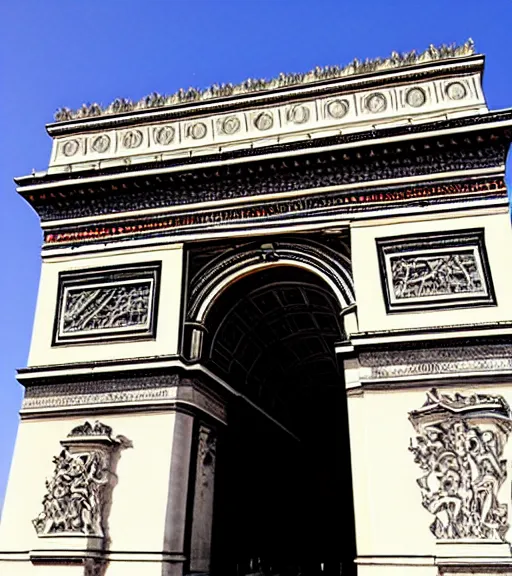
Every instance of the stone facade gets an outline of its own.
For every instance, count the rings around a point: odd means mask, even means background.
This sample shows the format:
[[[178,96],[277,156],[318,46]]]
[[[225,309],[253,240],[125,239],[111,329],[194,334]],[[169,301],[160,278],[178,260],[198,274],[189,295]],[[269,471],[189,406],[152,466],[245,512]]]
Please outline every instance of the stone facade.
[[[43,576],[55,572],[106,576],[210,574],[356,574],[366,576],[495,573],[512,570],[511,529],[512,280],[508,258],[512,242],[504,164],[512,135],[512,110],[488,111],[482,89],[483,60],[470,43],[303,74],[167,96],[155,95],[136,103],[120,99],[105,109],[93,104],[74,112],[65,108],[48,128],[53,144],[48,170],[17,179],[18,190],[40,217],[44,238],[41,280],[28,365],[17,374],[25,389],[17,442],[0,530],[0,573],[8,575]]]

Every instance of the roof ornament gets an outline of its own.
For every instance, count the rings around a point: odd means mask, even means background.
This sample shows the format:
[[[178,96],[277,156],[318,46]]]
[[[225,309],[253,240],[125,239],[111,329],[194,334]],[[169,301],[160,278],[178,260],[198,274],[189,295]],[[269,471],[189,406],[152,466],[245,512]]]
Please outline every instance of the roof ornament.
[[[475,51],[473,39],[470,39],[462,45],[442,45],[438,47],[431,45],[423,52],[418,54],[415,50],[405,53],[392,52],[388,58],[367,59],[363,61],[355,59],[346,66],[333,66],[317,67],[306,73],[280,73],[278,77],[271,79],[248,79],[239,84],[215,84],[203,90],[191,87],[187,90],[181,89],[170,95],[163,95],[155,92],[136,102],[119,98],[104,108],[99,103],[85,104],[77,110],[63,107],[57,110],[54,117],[56,122],[61,122],[163,107],[195,102],[293,86],[325,80],[340,79],[350,76],[371,73],[436,61],[473,55]]]

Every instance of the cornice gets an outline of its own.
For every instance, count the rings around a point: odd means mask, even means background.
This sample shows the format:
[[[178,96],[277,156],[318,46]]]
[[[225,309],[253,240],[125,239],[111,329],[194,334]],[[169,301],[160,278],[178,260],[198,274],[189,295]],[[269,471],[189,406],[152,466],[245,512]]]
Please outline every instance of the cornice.
[[[496,345],[503,344],[512,345],[512,320],[494,322],[465,324],[432,326],[400,329],[359,332],[350,334],[350,339],[336,345],[336,350],[341,354],[351,355],[355,352],[378,350],[411,350],[454,345],[458,346],[483,344]]]
[[[164,212],[194,204],[202,210],[231,205],[236,201],[240,204],[257,202],[264,197],[274,202],[283,200],[287,195],[308,195],[323,191],[329,193],[346,187],[344,194],[365,194],[363,188],[370,190],[376,181],[389,182],[396,188],[414,178],[418,186],[442,175],[446,180],[465,172],[473,178],[492,172],[495,176],[503,173],[510,135],[506,130],[512,111],[508,111],[508,116],[490,115],[474,117],[472,124],[459,119],[459,128],[446,129],[446,123],[425,127],[423,132],[403,129],[398,136],[396,129],[389,132],[388,138],[376,138],[367,133],[365,140],[358,141],[352,136],[333,138],[314,147],[296,150],[290,145],[284,145],[280,155],[240,156],[235,158],[206,162],[199,166],[189,165],[172,166],[165,169],[93,175],[90,179],[78,178],[56,181],[53,176],[41,179],[37,185],[32,178],[21,179],[19,190],[39,214],[43,222],[86,218],[91,221],[96,217],[116,214],[144,210]],[[401,200],[391,189],[392,195],[381,200]],[[354,206],[355,201],[341,200]]]
[[[211,210],[198,209],[160,215],[125,215],[97,221],[90,219],[88,223],[71,220],[54,225],[51,221],[45,224],[43,250],[63,247],[142,239],[156,239],[172,233],[174,239],[184,241],[192,234],[207,237],[214,225],[216,233],[231,234],[245,230],[245,234],[259,229],[261,233],[268,233],[285,224],[298,227],[321,222],[327,228],[335,218],[339,224],[344,219],[351,221],[363,217],[367,220],[373,213],[385,210],[390,213],[392,206],[399,207],[404,215],[419,209],[424,215],[426,203],[437,206],[440,211],[448,203],[454,211],[453,201],[463,203],[466,210],[479,201],[490,202],[500,199],[506,201],[506,186],[501,177],[493,175],[471,179],[464,173],[464,179],[455,178],[414,185],[377,186],[359,190],[325,190],[321,193],[300,194],[295,197],[266,199],[256,203],[241,200],[239,204]]]
[[[164,174],[171,172],[197,170],[235,163],[257,162],[263,159],[277,159],[292,155],[311,155],[324,151],[364,146],[371,147],[399,140],[419,139],[437,136],[450,139],[451,133],[472,132],[483,130],[495,130],[502,133],[504,129],[512,127],[512,108],[454,118],[436,118],[424,123],[408,123],[391,126],[373,127],[369,130],[353,133],[333,135],[290,142],[280,141],[264,146],[248,148],[241,150],[224,150],[198,156],[178,157],[166,159],[162,157],[157,163],[124,163],[119,166],[99,162],[87,170],[76,172],[69,170],[57,172],[35,172],[29,175],[14,178],[14,182],[18,185],[18,190],[23,196],[25,191],[34,191],[40,188],[50,188],[73,185],[82,185],[86,182],[103,182],[113,179],[121,179]]]

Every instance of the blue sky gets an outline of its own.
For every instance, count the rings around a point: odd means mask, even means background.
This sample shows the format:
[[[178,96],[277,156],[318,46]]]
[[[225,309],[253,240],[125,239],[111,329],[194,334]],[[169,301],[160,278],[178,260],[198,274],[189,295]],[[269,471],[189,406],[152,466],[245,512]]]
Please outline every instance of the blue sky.
[[[307,71],[317,65],[345,64],[354,58],[386,56],[392,51],[424,50],[429,44],[460,43],[472,36],[478,51],[487,55],[484,85],[489,106],[494,109],[512,107],[512,50],[509,39],[512,20],[512,0],[432,0],[423,3],[400,0],[361,1],[333,0],[167,0],[5,0],[0,3],[0,235],[1,266],[0,299],[1,340],[0,353],[0,504],[1,508],[15,439],[22,391],[15,379],[15,369],[26,365],[39,278],[41,235],[37,217],[17,194],[11,178],[46,168],[50,154],[50,140],[44,129],[59,106],[79,107],[83,102],[109,103],[117,97],[138,99],[154,91],[170,93],[181,87],[204,87],[217,82],[239,82],[249,77],[271,77],[283,72]]]

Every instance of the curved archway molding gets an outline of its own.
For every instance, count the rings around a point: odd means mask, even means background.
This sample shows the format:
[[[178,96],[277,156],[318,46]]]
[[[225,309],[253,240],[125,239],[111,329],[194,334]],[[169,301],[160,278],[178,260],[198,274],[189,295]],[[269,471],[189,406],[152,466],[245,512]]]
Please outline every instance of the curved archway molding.
[[[330,287],[340,306],[341,311],[354,308],[355,296],[348,246],[344,243],[340,245],[343,250],[339,252],[311,240],[285,239],[267,243],[252,243],[235,250],[225,252],[203,267],[192,280],[186,323],[192,329],[188,354],[190,360],[197,360],[201,356],[206,317],[219,296],[230,286],[243,277],[272,267],[285,266],[297,267],[317,275]]]

